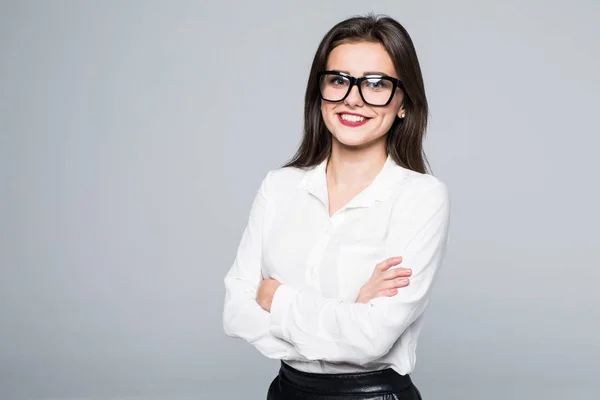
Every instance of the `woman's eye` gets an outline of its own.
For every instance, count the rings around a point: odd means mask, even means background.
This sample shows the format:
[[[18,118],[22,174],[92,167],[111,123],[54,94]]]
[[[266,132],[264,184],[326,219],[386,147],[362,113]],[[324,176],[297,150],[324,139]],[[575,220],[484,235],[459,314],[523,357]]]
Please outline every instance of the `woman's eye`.
[[[344,79],[340,78],[332,78],[330,82],[332,84],[337,86],[341,86],[346,84],[346,81]]]
[[[369,79],[368,81],[367,79],[367,83],[369,87],[369,88],[376,89],[382,89],[387,87],[387,83],[385,80],[381,79]]]

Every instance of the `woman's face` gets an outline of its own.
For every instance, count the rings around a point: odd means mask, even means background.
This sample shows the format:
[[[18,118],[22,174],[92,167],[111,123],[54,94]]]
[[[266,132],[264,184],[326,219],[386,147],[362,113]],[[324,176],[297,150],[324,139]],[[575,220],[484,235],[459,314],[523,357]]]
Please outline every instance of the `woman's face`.
[[[400,89],[396,89],[391,102],[385,106],[371,106],[363,101],[355,84],[345,99],[340,102],[321,101],[321,111],[324,122],[333,137],[334,146],[338,145],[351,148],[358,148],[369,147],[378,143],[385,143],[385,137],[396,117],[401,115],[404,111],[402,107],[403,99],[403,94]],[[379,74],[398,78],[394,65],[388,53],[381,44],[372,42],[359,42],[342,44],[333,49],[329,56],[326,69],[330,71],[340,71],[358,78],[367,75]]]

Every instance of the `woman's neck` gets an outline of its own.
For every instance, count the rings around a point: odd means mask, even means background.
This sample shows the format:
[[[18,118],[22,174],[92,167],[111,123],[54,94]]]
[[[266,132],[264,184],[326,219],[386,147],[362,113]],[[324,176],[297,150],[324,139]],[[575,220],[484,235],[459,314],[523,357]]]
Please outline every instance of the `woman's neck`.
[[[387,157],[385,150],[378,148],[355,150],[344,149],[339,146],[333,146],[332,151],[327,164],[327,180],[329,185],[338,187],[359,188],[363,188],[371,184],[371,183],[379,173],[386,161]]]

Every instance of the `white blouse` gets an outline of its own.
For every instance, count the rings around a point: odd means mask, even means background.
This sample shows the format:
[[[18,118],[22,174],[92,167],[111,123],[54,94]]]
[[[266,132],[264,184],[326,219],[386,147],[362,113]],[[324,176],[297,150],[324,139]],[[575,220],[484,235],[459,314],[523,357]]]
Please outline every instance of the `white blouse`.
[[[450,203],[447,186],[437,178],[400,167],[389,156],[384,166],[371,184],[330,218],[328,211],[328,200],[325,169],[327,160],[313,168],[305,170],[288,167],[270,171],[262,183],[252,205],[248,223],[243,233],[234,263],[225,278],[224,330],[229,336],[246,340],[267,357],[283,360],[292,367],[306,372],[329,373],[362,372],[390,367],[402,374],[412,373],[415,365],[415,353],[424,311],[430,299],[432,285],[442,261],[448,240]],[[397,266],[412,269],[409,285],[400,289],[394,297],[378,297],[366,304],[354,303],[361,286],[368,281],[377,263],[394,256],[403,256],[403,262]],[[262,279],[275,278],[283,284],[275,292],[270,313],[263,310],[255,300],[257,289]]]

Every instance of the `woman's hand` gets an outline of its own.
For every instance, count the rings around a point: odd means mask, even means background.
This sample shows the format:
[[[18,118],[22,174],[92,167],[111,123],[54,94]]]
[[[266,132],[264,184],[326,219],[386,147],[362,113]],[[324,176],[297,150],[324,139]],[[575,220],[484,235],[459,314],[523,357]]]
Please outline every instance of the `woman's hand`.
[[[280,282],[274,279],[267,279],[262,281],[257,291],[256,301],[265,311],[270,312],[272,301],[276,290],[281,284]]]
[[[408,276],[413,272],[406,268],[397,268],[390,270],[392,266],[402,263],[402,257],[392,257],[376,265],[375,269],[369,281],[362,286],[356,300],[357,303],[366,303],[374,298],[383,297],[389,297],[393,296],[398,292],[398,288],[404,287],[409,284]]]
[[[391,267],[402,263],[402,257],[392,257],[376,265],[375,269],[369,281],[362,286],[356,301],[358,303],[366,303],[372,299],[385,296],[390,297],[396,294],[399,288],[407,286],[409,283],[408,277],[411,275],[412,271],[406,268],[397,268],[390,270]],[[275,292],[281,283],[274,279],[266,279],[261,282],[257,291],[256,301],[265,311],[270,312],[271,306]]]

